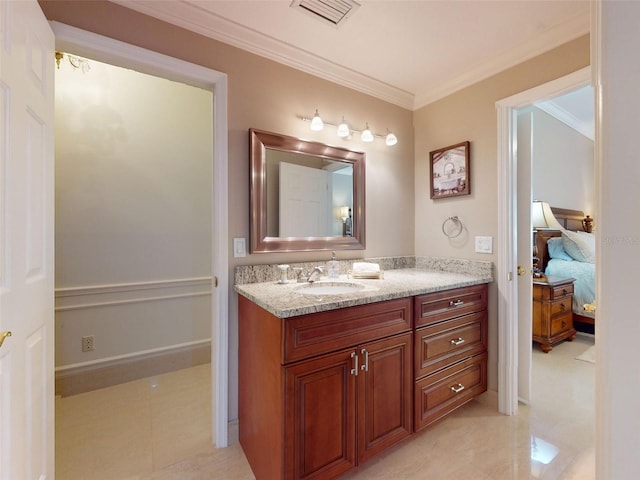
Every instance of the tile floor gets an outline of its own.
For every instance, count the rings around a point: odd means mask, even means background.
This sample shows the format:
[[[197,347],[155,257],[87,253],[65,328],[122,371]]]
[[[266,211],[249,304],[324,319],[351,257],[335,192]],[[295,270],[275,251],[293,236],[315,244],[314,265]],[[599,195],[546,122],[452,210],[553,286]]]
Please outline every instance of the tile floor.
[[[579,335],[575,341],[560,343],[547,355],[534,346],[533,395],[531,406],[521,405],[518,415],[508,417],[497,413],[497,395],[493,392],[488,392],[429,429],[414,436],[343,477],[347,480],[397,479],[462,480],[516,480],[527,479],[562,480],[589,480],[594,478],[594,365],[574,359],[594,343],[592,336]],[[209,364],[83,394],[56,399],[56,480],[191,480],[210,479],[249,480],[255,478],[237,442],[227,449],[216,449],[210,446]]]

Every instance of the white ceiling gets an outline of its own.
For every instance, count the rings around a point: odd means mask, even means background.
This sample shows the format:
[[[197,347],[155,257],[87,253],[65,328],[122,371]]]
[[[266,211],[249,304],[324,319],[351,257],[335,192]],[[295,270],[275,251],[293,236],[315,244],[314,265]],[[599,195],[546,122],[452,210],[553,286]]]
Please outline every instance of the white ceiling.
[[[594,141],[595,133],[595,115],[594,92],[592,86],[586,86],[576,90],[543,102],[539,102],[534,105],[573,128],[580,133]]]
[[[328,25],[290,6],[292,0],[113,0],[127,7],[357,90],[406,108],[414,110],[489,76],[589,32],[589,0],[360,0],[360,7],[338,27]]]

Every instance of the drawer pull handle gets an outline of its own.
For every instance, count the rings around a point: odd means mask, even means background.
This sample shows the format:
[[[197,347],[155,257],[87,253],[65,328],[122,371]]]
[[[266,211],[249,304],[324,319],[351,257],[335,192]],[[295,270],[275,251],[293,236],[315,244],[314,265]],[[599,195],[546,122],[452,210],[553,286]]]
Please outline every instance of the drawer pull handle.
[[[566,295],[568,293],[567,289],[563,289],[562,292],[563,290],[563,295]]]
[[[369,368],[369,357],[368,352],[364,347],[361,351],[364,357],[364,364],[360,367],[362,371],[368,372]]]
[[[353,359],[354,365],[350,372],[352,375],[357,376],[358,376],[358,356],[356,352],[352,352],[351,355],[352,360]]]
[[[456,386],[452,386],[451,389],[451,391],[457,394],[458,393],[462,392],[465,388],[462,384],[458,383]]]
[[[561,323],[562,328],[566,327],[566,322],[563,320]]]
[[[450,342],[451,345],[453,345],[457,346],[462,344],[466,341],[461,337],[460,337],[456,339],[452,339]]]
[[[460,300],[456,300],[454,303],[454,301],[450,301],[449,303],[449,307],[458,307],[464,304],[464,301]]]
[[[560,309],[561,311],[565,311],[566,307],[564,303],[561,303],[560,305]]]

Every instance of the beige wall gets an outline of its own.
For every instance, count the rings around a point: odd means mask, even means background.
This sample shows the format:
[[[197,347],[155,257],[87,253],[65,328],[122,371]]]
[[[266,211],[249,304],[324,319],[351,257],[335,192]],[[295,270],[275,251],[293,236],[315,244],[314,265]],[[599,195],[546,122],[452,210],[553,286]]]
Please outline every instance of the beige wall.
[[[366,232],[366,251],[338,252],[338,258],[347,258],[414,254],[414,168],[413,116],[412,112],[238,49],[137,13],[117,5],[99,1],[40,1],[41,6],[47,18],[223,72],[228,75],[229,103],[229,236],[230,252],[229,277],[231,286],[234,266],[238,264],[255,264],[329,259],[329,252],[280,254],[259,254],[240,259],[233,259],[231,238],[249,236],[249,175],[248,128],[256,128],[365,151],[367,155],[366,172],[367,205]],[[341,141],[332,129],[317,133],[311,132],[308,124],[295,117],[304,115],[311,116],[317,107],[326,121],[337,123],[344,115],[354,129],[362,128],[367,121],[374,132],[384,133],[388,127],[397,135],[399,142],[395,147],[386,147],[380,139],[368,145],[357,140]],[[230,418],[237,417],[237,296],[231,290],[229,308],[229,348]]]
[[[497,263],[497,247],[495,243],[498,234],[497,115],[495,102],[562,76],[589,65],[589,36],[584,36],[487,79],[422,108],[415,112],[415,234],[415,254],[487,260]],[[429,151],[466,141],[471,141],[471,195],[431,200],[429,193]],[[490,286],[489,297],[489,388],[497,390],[497,287],[495,283]],[[447,217],[457,215],[465,226],[465,232],[458,238],[451,240],[444,236],[441,229],[442,223]],[[474,237],[478,235],[488,235],[494,238],[493,255],[474,253]]]
[[[496,262],[497,212],[497,119],[495,102],[589,65],[589,37],[584,36],[413,112],[395,106],[195,34],[105,2],[45,2],[40,3],[48,18],[224,72],[229,75],[229,201],[230,237],[248,237],[249,226],[248,161],[247,129],[254,127],[367,151],[367,251],[338,255],[343,258],[410,254],[479,259]],[[435,201],[429,198],[429,151],[464,141],[471,141],[471,195]],[[344,114],[351,123],[368,121],[376,132],[390,128],[398,135],[399,144],[391,149],[377,141],[372,144],[338,141],[332,130],[312,134],[296,115],[311,115],[316,107],[327,120],[336,122]],[[230,292],[230,417],[235,418],[237,398],[237,319],[236,296]],[[253,254],[243,259],[230,259],[229,276],[235,265],[304,260],[326,260],[326,253]],[[490,288],[490,356],[489,387],[497,389],[497,290],[494,283]],[[449,241],[441,232],[442,221],[452,215],[457,215],[465,225],[465,231],[456,241]],[[474,254],[473,237],[477,235],[488,235],[494,237],[494,254]]]
[[[64,58],[55,74],[55,130],[56,204],[55,221],[56,307],[56,368],[66,371],[88,361],[96,369],[113,360],[132,360],[143,351],[169,351],[194,342],[207,343],[211,336],[211,305],[210,284],[205,279],[211,277],[212,115],[212,92],[91,60],[89,72],[76,71]],[[80,337],[94,335],[95,350],[82,353]]]

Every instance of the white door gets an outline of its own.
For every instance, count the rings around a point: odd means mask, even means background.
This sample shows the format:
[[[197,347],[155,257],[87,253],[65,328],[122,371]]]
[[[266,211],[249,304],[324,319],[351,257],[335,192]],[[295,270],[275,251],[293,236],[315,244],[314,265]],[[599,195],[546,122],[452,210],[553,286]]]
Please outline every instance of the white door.
[[[11,332],[0,348],[0,480],[54,480],[54,424],[53,301],[54,297],[53,254],[53,134],[54,100],[53,92],[54,36],[36,1],[0,1],[0,102],[3,106],[0,121],[0,332]]]
[[[280,219],[279,226],[279,237],[323,237],[331,235],[327,207],[330,201],[329,188],[329,174],[325,170],[281,162],[279,180],[279,215]]]
[[[532,332],[532,242],[531,209],[532,200],[531,196],[532,156],[533,115],[530,108],[518,110],[517,121],[517,254],[517,264],[524,268],[524,273],[518,276],[518,349],[518,394],[519,400],[525,403],[529,403],[531,399],[531,370],[532,358],[531,354]]]

